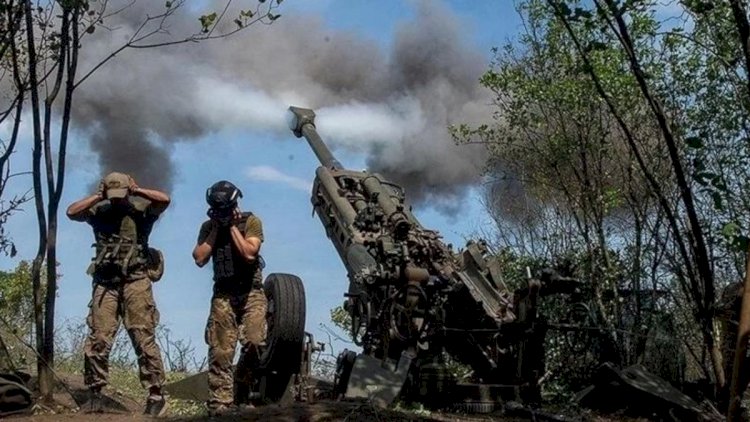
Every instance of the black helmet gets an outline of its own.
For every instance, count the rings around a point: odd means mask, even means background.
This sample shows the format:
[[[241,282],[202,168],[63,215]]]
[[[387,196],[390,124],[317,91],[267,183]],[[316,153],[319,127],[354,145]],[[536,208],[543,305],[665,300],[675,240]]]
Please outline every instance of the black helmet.
[[[242,193],[235,185],[227,181],[223,180],[216,183],[206,190],[206,201],[211,208],[219,210],[232,209],[237,205],[237,200],[242,197]]]

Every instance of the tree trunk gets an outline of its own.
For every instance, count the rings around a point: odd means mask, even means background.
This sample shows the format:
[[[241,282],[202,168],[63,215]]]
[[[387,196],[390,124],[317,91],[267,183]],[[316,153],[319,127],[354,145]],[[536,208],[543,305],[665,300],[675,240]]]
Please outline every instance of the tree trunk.
[[[34,294],[35,326],[36,348],[39,353],[44,347],[44,320],[43,309],[44,297],[41,284],[41,270],[46,252],[46,220],[42,187],[41,183],[42,171],[41,167],[42,143],[39,92],[36,61],[37,61],[34,29],[31,0],[25,0],[24,4],[26,31],[26,44],[29,66],[29,86],[31,97],[34,145],[32,155],[33,186],[39,233],[39,243],[36,256],[32,266],[32,286]],[[52,387],[51,370],[40,353],[37,357],[37,366],[40,394],[43,400],[51,399]]]
[[[737,333],[737,341],[735,350],[734,361],[732,369],[728,411],[727,414],[727,422],[741,421],[741,400],[747,386],[747,377],[743,375],[747,369],[747,359],[746,354],[750,337],[750,250],[747,256],[747,265],[741,307],[738,317],[738,321],[739,325]]]

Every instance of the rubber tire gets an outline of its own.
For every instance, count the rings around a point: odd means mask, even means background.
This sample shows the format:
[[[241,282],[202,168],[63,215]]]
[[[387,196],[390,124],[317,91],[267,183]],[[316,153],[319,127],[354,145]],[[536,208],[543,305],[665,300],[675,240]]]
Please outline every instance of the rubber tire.
[[[306,307],[304,287],[301,279],[295,275],[279,273],[273,273],[268,275],[264,284],[264,290],[269,302],[269,312],[267,316],[269,326],[265,349],[261,357],[260,366],[264,371],[266,377],[265,400],[275,402],[282,399],[293,375],[299,373],[302,361],[302,355],[305,339],[305,325]]]

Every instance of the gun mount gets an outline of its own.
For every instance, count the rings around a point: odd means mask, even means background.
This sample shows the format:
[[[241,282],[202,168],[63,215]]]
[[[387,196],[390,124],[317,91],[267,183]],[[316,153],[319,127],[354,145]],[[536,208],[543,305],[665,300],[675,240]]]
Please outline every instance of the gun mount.
[[[404,190],[379,174],[345,169],[335,158],[317,133],[314,111],[291,106],[290,128],[297,137],[305,137],[321,164],[317,169],[312,191],[312,205],[348,272],[349,284],[344,306],[351,318],[351,336],[363,352],[355,358],[348,350],[340,357],[336,383],[347,397],[368,396],[362,384],[377,383],[376,371],[389,371],[398,378],[395,382],[381,381],[381,404],[389,403],[403,386],[408,374],[411,380],[409,391],[415,391],[419,401],[431,398],[438,401],[455,396],[457,385],[440,389],[443,394],[434,394],[435,379],[445,377],[434,368],[445,368],[445,355],[472,368],[474,386],[503,386],[515,394],[514,399],[536,400],[539,394],[537,382],[543,371],[543,349],[544,329],[537,323],[536,303],[540,293],[541,281],[530,279],[524,288],[512,292],[503,282],[498,261],[490,258],[486,243],[470,241],[458,255],[442,239],[438,232],[422,227],[406,203]],[[490,394],[496,402],[500,392]]]

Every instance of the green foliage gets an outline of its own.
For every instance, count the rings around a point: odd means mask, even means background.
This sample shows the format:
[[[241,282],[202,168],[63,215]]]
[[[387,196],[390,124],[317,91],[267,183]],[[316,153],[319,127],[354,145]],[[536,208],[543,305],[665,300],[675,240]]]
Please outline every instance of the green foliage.
[[[201,31],[204,33],[208,33],[210,29],[215,23],[218,16],[216,12],[212,12],[212,13],[199,16],[199,20],[201,27]]]
[[[33,353],[28,345],[33,344],[33,328],[34,312],[31,277],[31,264],[27,261],[21,261],[13,271],[0,271],[0,335],[5,343],[14,364],[21,367],[25,367],[31,364],[34,358]]]
[[[114,365],[110,371],[110,383],[109,387],[118,394],[142,405],[145,404],[146,393],[141,384],[139,378],[138,371],[131,368],[124,368]],[[185,400],[167,397],[168,404],[167,417],[207,417],[207,410],[204,403],[190,400]],[[166,383],[176,382],[194,374],[179,372],[166,372]]]
[[[347,311],[341,306],[337,306],[330,310],[330,318],[332,323],[341,330],[346,333],[351,333],[351,317]]]
[[[496,123],[481,125],[473,129],[461,124],[453,128],[454,137],[461,140],[478,139],[486,143],[494,163],[490,168],[490,175],[495,176],[495,169],[502,168],[506,176],[517,180],[531,197],[544,203],[564,200],[564,207],[587,219],[603,217],[623,206],[624,185],[639,196],[644,196],[643,180],[632,179],[629,163],[621,144],[614,142],[619,134],[613,131],[615,123],[598,95],[585,67],[564,28],[552,15],[551,11],[544,1],[527,1],[521,3],[519,8],[526,22],[527,33],[521,34],[518,41],[495,50],[495,59],[491,68],[480,78],[480,83],[496,94]],[[635,121],[643,121],[637,88],[632,75],[622,70],[628,66],[624,55],[611,38],[581,29],[579,33],[591,56],[591,65],[604,82],[608,92],[622,102],[624,110],[633,110],[626,118]],[[571,7],[567,10],[579,20],[588,19],[589,14],[579,7]],[[660,157],[659,151],[655,151],[654,157]]]
[[[20,333],[29,333],[33,316],[33,302],[31,278],[31,264],[27,261],[21,261],[13,271],[8,272],[4,271],[0,271],[0,317],[12,326],[24,330],[24,327],[29,327],[27,331]]]
[[[428,417],[433,413],[422,404],[420,403],[411,403],[397,402],[393,409],[397,412],[402,412],[402,413],[415,415],[423,417]]]
[[[686,145],[685,158],[696,185],[694,190],[700,202],[705,224],[712,242],[721,243],[730,255],[736,251],[743,255],[746,250],[744,240],[750,227],[747,212],[750,202],[748,198],[750,153],[747,143],[750,119],[746,72],[742,68],[742,51],[729,4],[720,2],[686,1],[684,5],[690,14],[692,24],[666,31],[663,40],[663,60],[666,76],[663,81],[658,81],[660,92],[674,119],[674,128],[684,137]],[[724,227],[733,227],[732,235],[728,237]]]
[[[737,78],[738,50],[727,4],[702,10],[697,25],[679,19],[661,20],[655,0],[614,2],[616,10],[595,7],[609,2],[523,0],[517,3],[525,28],[515,41],[494,50],[495,60],[479,82],[495,94],[493,121],[473,127],[461,124],[450,129],[458,141],[484,142],[489,152],[487,207],[496,223],[496,244],[512,285],[523,278],[522,268],[536,264],[553,265],[584,282],[583,291],[575,297],[542,305],[551,319],[594,328],[590,335],[550,335],[548,347],[548,370],[560,377],[547,383],[548,392],[566,395],[590,374],[583,373],[603,356],[624,364],[649,360],[659,320],[660,336],[681,334],[684,345],[699,336],[685,279],[685,268],[695,264],[681,259],[676,250],[676,240],[695,232],[686,222],[678,188],[673,163],[660,126],[634,72],[632,58],[624,47],[614,19],[624,15],[634,52],[651,93],[667,112],[668,124],[678,141],[676,154],[685,169],[701,217],[718,274],[731,274],[733,251],[746,244],[747,206],[736,194],[750,187],[747,135],[741,132],[750,113],[738,95],[744,92],[745,78]],[[726,47],[708,52],[696,36],[712,27],[699,22],[723,11],[712,29],[712,39],[720,39]],[[677,216],[677,229],[669,228],[662,203],[657,202],[654,184]],[[732,80],[719,62],[734,63]],[[730,177],[729,169],[743,176]],[[662,292],[672,292],[667,300]],[[682,354],[672,353],[672,361]]]
[[[516,252],[509,248],[503,248],[493,257],[501,263],[502,275],[503,280],[511,290],[523,287],[528,279],[528,270],[533,275],[538,274],[543,269],[554,264],[542,257],[536,257],[528,255],[523,255]]]

